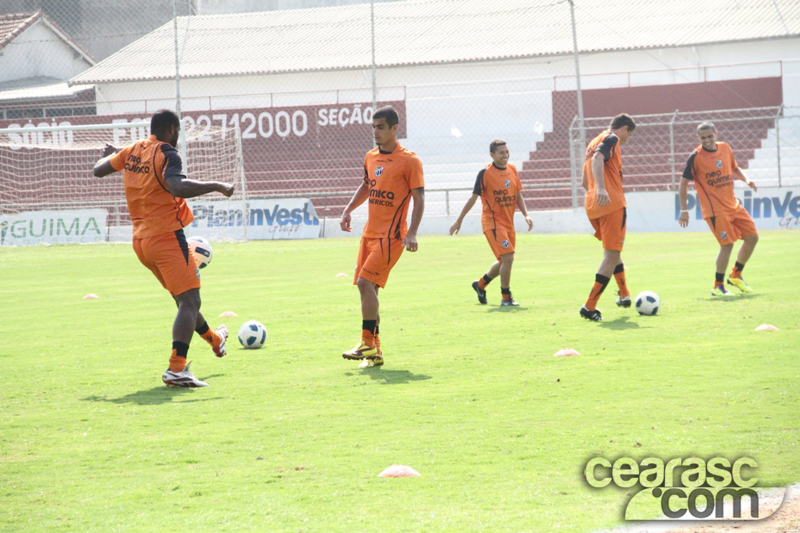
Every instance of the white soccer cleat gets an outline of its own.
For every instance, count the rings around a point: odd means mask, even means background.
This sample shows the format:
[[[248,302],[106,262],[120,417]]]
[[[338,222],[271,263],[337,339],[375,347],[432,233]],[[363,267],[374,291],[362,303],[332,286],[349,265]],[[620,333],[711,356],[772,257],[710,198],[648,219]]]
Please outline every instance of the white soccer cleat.
[[[163,381],[167,386],[184,387],[188,387],[192,388],[199,387],[207,387],[208,384],[196,378],[190,370],[191,361],[186,366],[182,372],[174,372],[169,369],[168,368],[162,376]]]
[[[218,358],[223,358],[226,354],[226,341],[228,337],[228,329],[224,324],[217,327],[215,331],[221,338],[220,344],[215,347],[212,343],[212,349],[214,353]]]

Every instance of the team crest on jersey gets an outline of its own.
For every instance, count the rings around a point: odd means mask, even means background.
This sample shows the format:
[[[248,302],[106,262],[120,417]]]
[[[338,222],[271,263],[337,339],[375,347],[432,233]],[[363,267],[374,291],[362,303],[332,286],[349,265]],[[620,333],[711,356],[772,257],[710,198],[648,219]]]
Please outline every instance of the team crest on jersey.
[[[379,166],[375,168],[375,173],[374,173],[376,177],[380,177],[381,176],[384,169],[384,167],[383,166]]]
[[[511,181],[509,180],[505,180],[504,184],[505,188],[510,188],[511,186]]]
[[[505,248],[509,248],[510,244],[508,240],[503,240],[502,243],[502,247]]]
[[[716,167],[718,168],[722,168],[723,166],[723,162],[720,160],[716,160]]]
[[[723,240],[727,239],[727,233],[725,231],[721,231],[723,232],[720,232],[720,236]]]

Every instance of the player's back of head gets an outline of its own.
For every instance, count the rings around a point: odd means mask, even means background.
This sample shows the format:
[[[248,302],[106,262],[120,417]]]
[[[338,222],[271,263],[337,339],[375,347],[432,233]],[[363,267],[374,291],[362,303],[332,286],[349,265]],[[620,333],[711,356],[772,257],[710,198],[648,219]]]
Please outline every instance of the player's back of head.
[[[171,126],[180,126],[180,120],[177,114],[173,111],[166,109],[160,109],[155,112],[151,118],[150,133],[158,137],[159,135],[167,132]]]

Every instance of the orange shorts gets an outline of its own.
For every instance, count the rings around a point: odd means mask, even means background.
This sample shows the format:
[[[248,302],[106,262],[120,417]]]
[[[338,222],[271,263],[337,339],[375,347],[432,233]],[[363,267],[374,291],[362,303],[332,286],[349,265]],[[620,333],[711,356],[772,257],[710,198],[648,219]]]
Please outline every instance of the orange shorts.
[[[141,263],[153,272],[162,285],[166,289],[174,296],[192,289],[197,289],[201,287],[199,270],[193,255],[188,247],[183,229],[177,231],[133,240],[133,247]]]
[[[603,248],[607,250],[622,251],[626,234],[626,208],[622,208],[606,215],[595,219],[589,219],[595,231],[594,236],[603,243]]]
[[[515,244],[516,234],[514,229],[509,230],[505,228],[498,227],[497,229],[485,231],[484,233],[495,256],[499,261],[501,255],[514,253],[515,249]]]
[[[740,205],[729,214],[707,218],[706,220],[712,232],[721,246],[732,244],[743,237],[758,234],[754,221],[744,207]]]
[[[385,287],[390,272],[405,248],[401,239],[377,238],[370,238],[362,237],[355,272],[354,285],[360,276],[376,284],[381,288]]]

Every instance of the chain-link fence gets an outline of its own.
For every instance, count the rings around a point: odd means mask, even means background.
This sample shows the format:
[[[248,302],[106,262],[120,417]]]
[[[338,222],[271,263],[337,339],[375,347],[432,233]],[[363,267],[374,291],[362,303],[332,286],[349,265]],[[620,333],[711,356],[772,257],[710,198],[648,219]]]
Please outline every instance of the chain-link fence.
[[[689,155],[699,144],[696,135],[696,127],[703,122],[712,122],[717,129],[719,141],[726,142],[731,146],[741,168],[747,170],[747,175],[759,185],[777,187],[800,184],[800,117],[792,109],[785,115],[783,106],[773,107],[693,112],[676,111],[671,114],[640,115],[635,117],[636,127],[634,135],[621,149],[623,156],[623,187],[627,191],[677,190]],[[583,190],[579,188],[581,183],[586,142],[608,128],[613,117],[585,119],[583,131],[576,116],[569,130],[571,142],[571,179],[563,175],[550,179],[564,187],[572,185],[571,195],[562,199],[564,206],[579,206],[583,204]]]
[[[247,198],[310,197],[321,217],[337,217],[362,178],[364,154],[374,146],[369,125],[374,107],[391,103],[400,113],[400,143],[420,154],[426,174],[426,214],[456,214],[470,194],[477,172],[489,162],[488,145],[494,139],[506,140],[520,173],[529,209],[560,209],[582,204],[579,162],[587,141],[609,121],[606,115],[629,109],[611,109],[582,121],[578,62],[573,54],[576,39],[597,40],[599,34],[579,35],[573,17],[593,23],[611,9],[626,8],[619,2],[596,14],[590,5],[565,0],[493,3],[477,0],[421,0],[362,2],[351,0],[299,0],[295,2],[198,0],[145,0],[134,5],[122,0],[6,0],[0,18],[0,129],[11,127],[45,128],[66,124],[139,122],[163,106],[179,110],[187,128],[240,129]],[[722,139],[729,140],[743,163],[780,186],[797,175],[797,119],[789,113],[754,105],[747,109],[696,114],[716,122]],[[680,113],[637,116],[637,135],[624,147],[626,186],[640,190],[672,189],[694,141],[695,115]],[[592,87],[618,87],[622,73],[607,74],[595,67],[586,77]],[[668,68],[639,75],[642,79],[660,82],[675,71]],[[308,8],[269,10],[275,6]],[[9,169],[0,168],[12,182]]]

